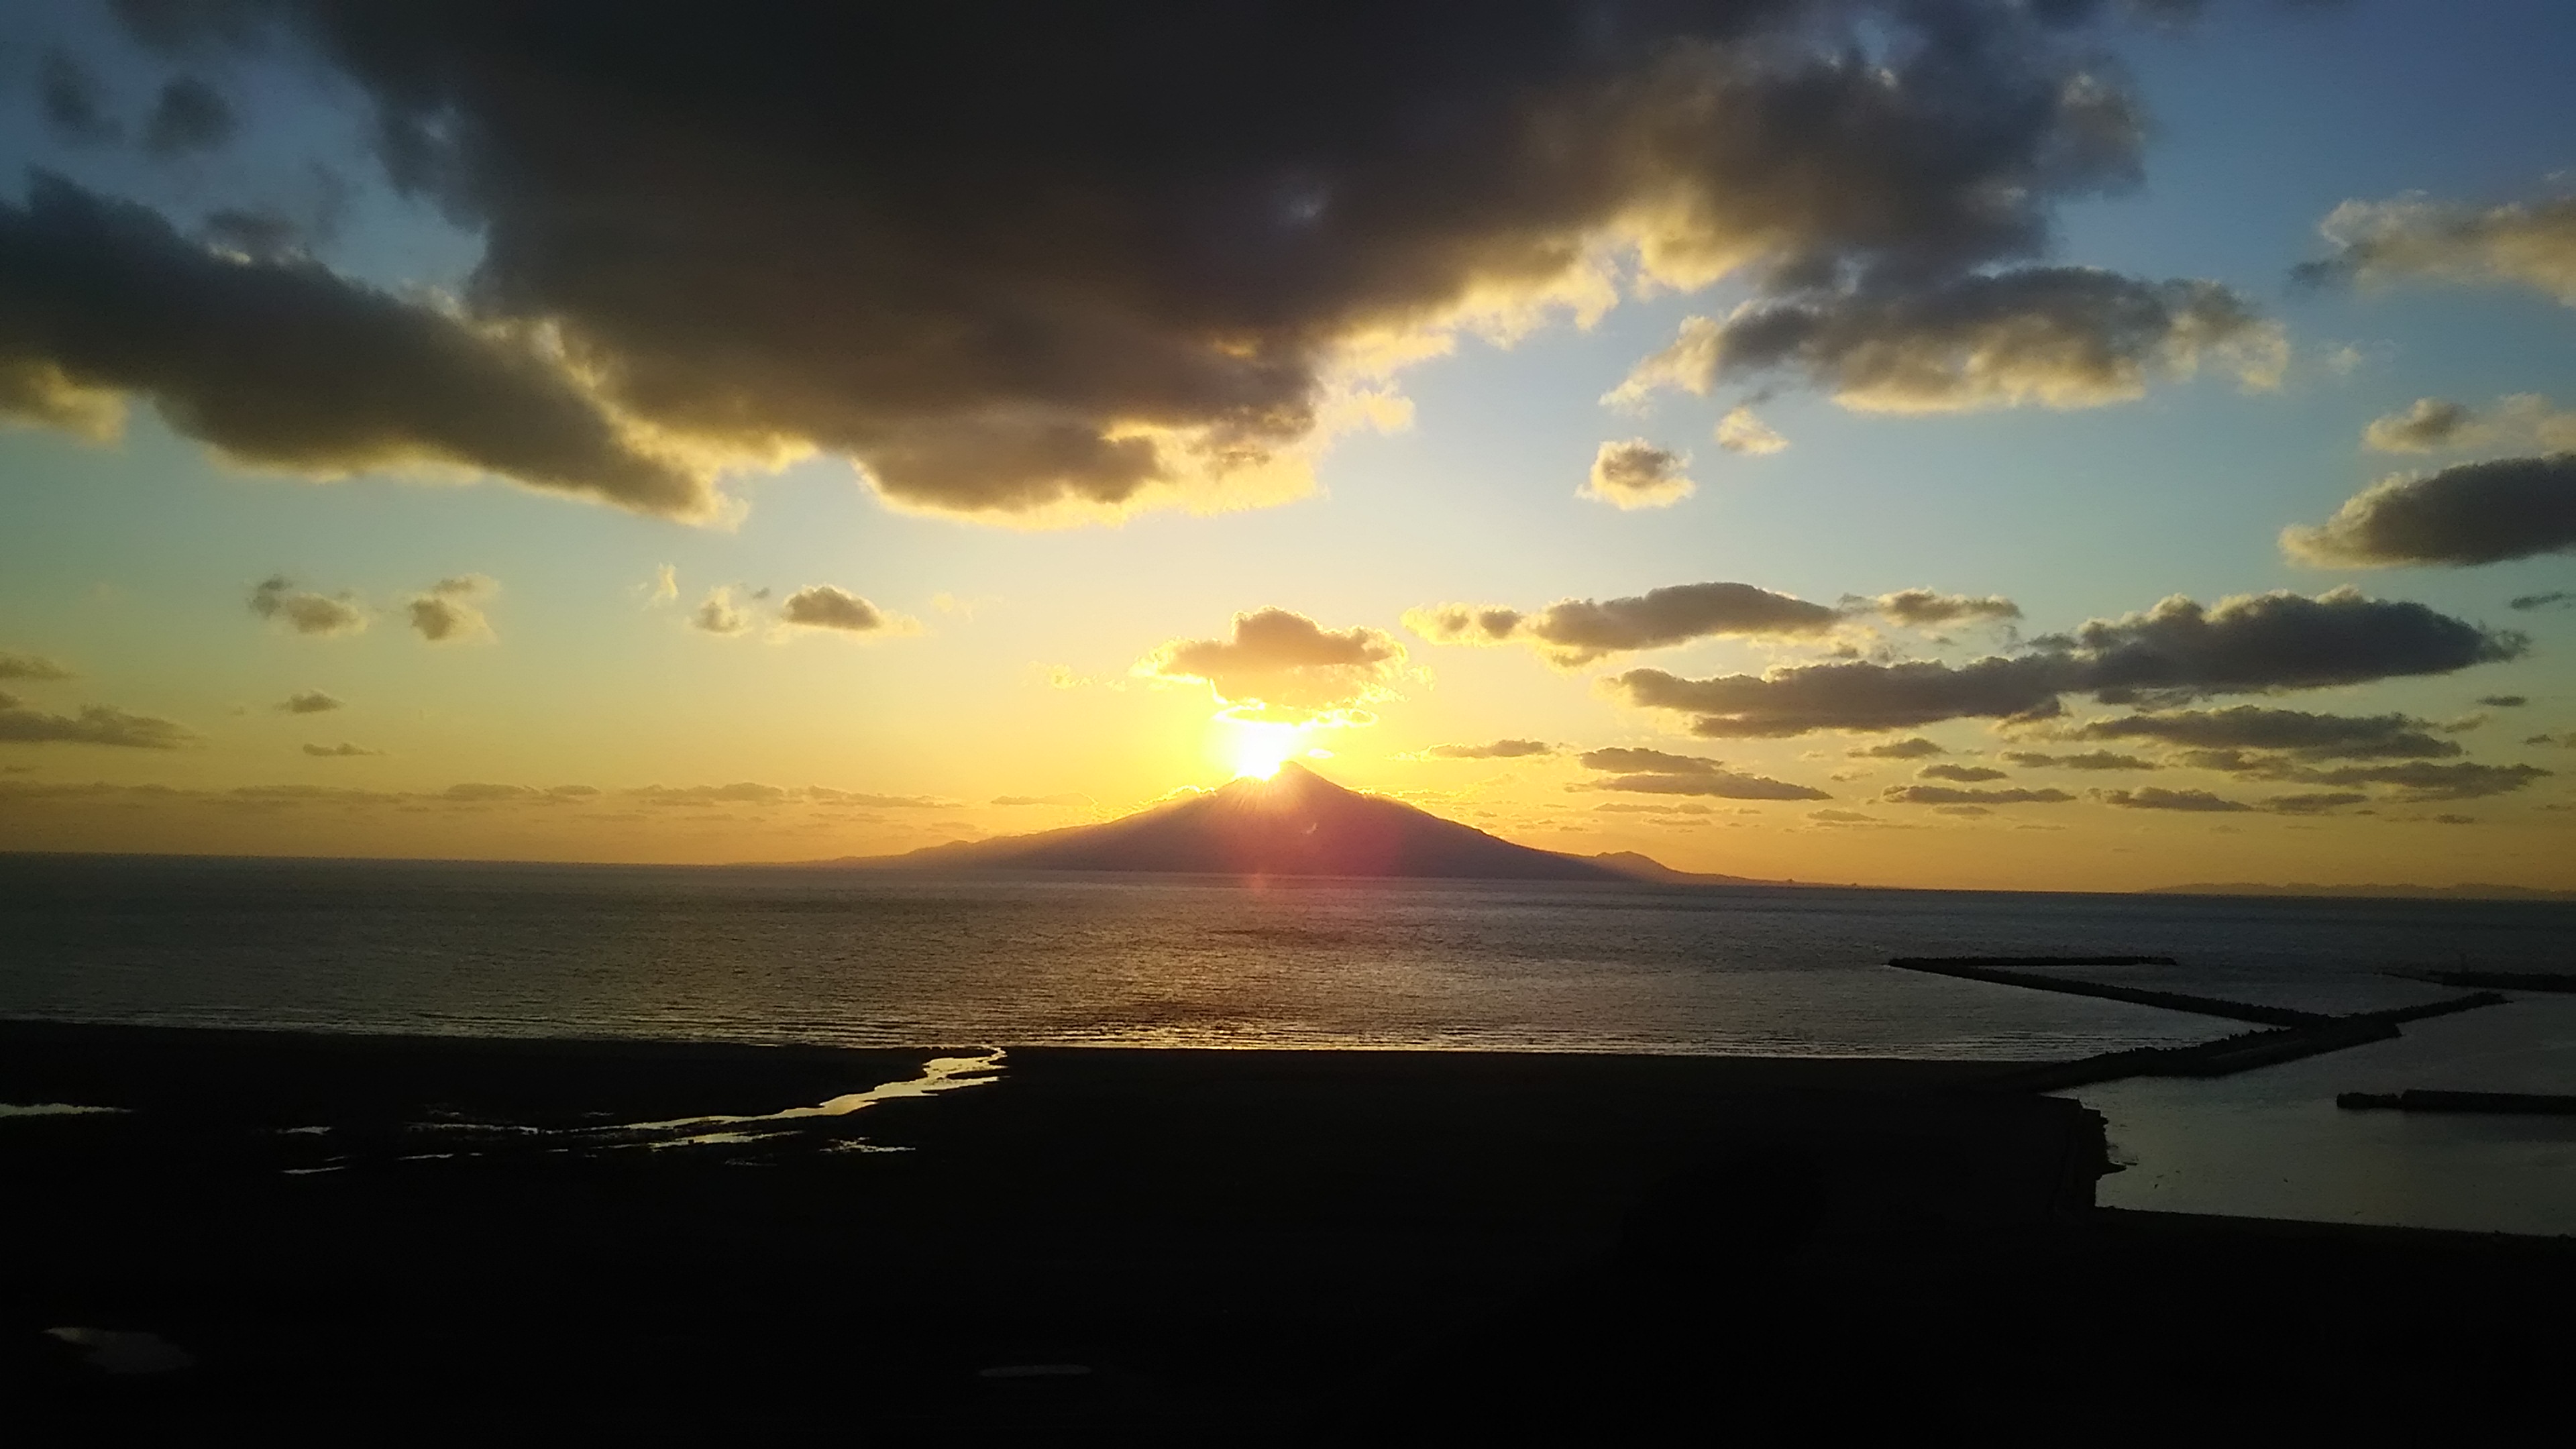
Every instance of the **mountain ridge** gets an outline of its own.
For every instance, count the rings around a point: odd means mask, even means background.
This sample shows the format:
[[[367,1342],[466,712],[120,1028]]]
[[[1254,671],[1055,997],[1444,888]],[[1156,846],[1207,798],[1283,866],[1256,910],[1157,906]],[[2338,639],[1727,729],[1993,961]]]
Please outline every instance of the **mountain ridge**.
[[[1678,884],[1777,884],[1747,878],[1676,871],[1634,851],[1586,857],[1523,846],[1402,802],[1346,789],[1291,761],[1272,777],[1241,777],[1217,789],[1171,801],[1110,821],[984,840],[951,842],[892,856],[848,857],[821,864],[866,869],[1052,870],[1257,876],[1660,882]]]

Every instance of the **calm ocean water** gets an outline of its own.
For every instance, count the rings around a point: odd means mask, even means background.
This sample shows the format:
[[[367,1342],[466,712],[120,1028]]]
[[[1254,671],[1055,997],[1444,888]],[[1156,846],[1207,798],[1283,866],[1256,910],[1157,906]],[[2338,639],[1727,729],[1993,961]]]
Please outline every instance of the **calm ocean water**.
[[[810,870],[0,856],[0,1016],[109,1022],[494,1035],[625,1036],[860,1044],[1058,1043],[1455,1048],[2036,1058],[2199,1040],[2238,1028],[2213,1019],[1897,972],[1882,964],[1894,954],[2156,953],[2183,960],[2161,982],[2337,1011],[2438,995],[2379,970],[2467,961],[2499,969],[2568,969],[2576,908],[2562,904],[2337,901],[1425,882],[1230,882],[1125,878],[934,878]]]

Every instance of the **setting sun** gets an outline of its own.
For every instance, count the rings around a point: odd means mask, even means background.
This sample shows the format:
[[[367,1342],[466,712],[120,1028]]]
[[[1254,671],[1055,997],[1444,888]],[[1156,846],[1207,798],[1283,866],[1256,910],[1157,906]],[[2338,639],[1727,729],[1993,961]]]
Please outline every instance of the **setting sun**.
[[[1274,775],[1284,761],[1301,752],[1303,730],[1300,726],[1235,720],[1226,722],[1233,733],[1227,744],[1227,756],[1237,778],[1268,778]]]

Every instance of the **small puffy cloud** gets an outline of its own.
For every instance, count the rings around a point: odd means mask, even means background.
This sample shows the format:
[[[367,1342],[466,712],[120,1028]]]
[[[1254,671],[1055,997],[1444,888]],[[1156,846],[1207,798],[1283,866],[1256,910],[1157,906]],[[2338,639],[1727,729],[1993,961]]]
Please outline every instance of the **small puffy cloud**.
[[[1789,440],[1766,424],[1747,406],[1739,405],[1723,416],[1715,427],[1714,436],[1720,447],[1729,452],[1757,456],[1767,456],[1784,450],[1790,446]]]
[[[2008,772],[1993,767],[1947,763],[1940,763],[1922,767],[1917,773],[1919,779],[1940,780],[1958,783],[1977,783],[2005,778]]]
[[[1078,793],[1059,793],[1046,795],[1007,795],[995,797],[990,803],[995,806],[1008,807],[1094,808],[1095,803],[1089,796]]]
[[[1446,744],[1433,746],[1421,752],[1421,757],[1428,759],[1461,760],[1505,759],[1549,755],[1555,753],[1556,747],[1543,741],[1520,739],[1501,739],[1482,745]]]
[[[2212,711],[2182,711],[2094,720],[2071,732],[2070,738],[2086,740],[2146,740],[2203,750],[2257,750],[2275,752],[2300,760],[2443,758],[2462,753],[2457,742],[2437,737],[2428,721],[2401,714],[2350,716],[2251,706],[2237,706]]]
[[[1979,596],[1943,593],[1926,588],[1910,588],[1871,598],[1850,597],[1845,602],[1857,612],[1874,612],[1896,624],[1912,627],[1934,627],[1961,622],[1998,622],[2021,619],[2023,610],[2013,600],[1999,595]]]
[[[1578,760],[1585,768],[1606,773],[1611,777],[1569,788],[1751,800],[1817,800],[1833,798],[1830,793],[1812,787],[1726,770],[1720,760],[1640,748],[1606,748],[1583,753]]]
[[[2002,756],[2006,761],[2028,768],[2055,768],[2091,771],[2150,771],[2160,768],[2156,762],[2137,756],[2104,751],[2095,751],[2061,755],[2027,751],[2004,751]]]
[[[1989,807],[2001,805],[2065,803],[2077,798],[2067,792],[2052,788],[1967,788],[1933,785],[1892,786],[1882,793],[1882,799],[1890,803],[1941,806]]]
[[[2529,697],[2516,694],[2498,694],[2478,697],[2475,702],[2479,705],[2491,708],[2520,708],[2529,705]]]
[[[2035,404],[2064,410],[2135,400],[2154,376],[2188,377],[2205,364],[2230,372],[2248,387],[2273,387],[2286,363],[2287,346],[2279,326],[2259,318],[2241,296],[2218,283],[2192,280],[2152,282],[2088,268],[2032,267],[1990,274],[1969,274],[1926,285],[1858,289],[1748,302],[1722,323],[1703,317],[1686,318],[1676,343],[1642,363],[1612,398],[1632,400],[1661,385],[1695,390],[1783,371],[1794,373],[1854,411],[1916,414],[1968,411]]]
[[[195,742],[195,734],[175,721],[133,714],[107,705],[82,706],[76,715],[69,716],[41,711],[27,706],[15,697],[0,693],[0,743],[72,743],[144,749],[176,749]]]
[[[272,707],[279,712],[302,715],[329,712],[343,708],[346,702],[318,689],[295,692]]]
[[[284,625],[298,634],[327,637],[359,633],[367,627],[368,617],[349,594],[329,596],[300,589],[285,576],[274,576],[254,586],[247,601],[252,614]]]
[[[2191,812],[2247,812],[2255,809],[2252,805],[2197,789],[2175,790],[2149,786],[2136,789],[2095,790],[2090,792],[2094,798],[2104,804],[2120,808]]]
[[[2555,607],[2576,605],[2576,591],[2565,591],[2561,590],[2513,597],[2508,603],[2509,608],[2519,612],[2530,612]]]
[[[1847,753],[1849,757],[1904,760],[1931,757],[1947,753],[1944,747],[1929,739],[1921,737],[1911,737],[1906,739],[1850,749]]]
[[[1488,645],[1515,642],[1531,643],[1559,667],[1575,668],[1613,654],[1670,646],[1710,637],[1795,638],[1828,634],[1844,621],[1839,610],[1739,582],[1711,582],[1657,588],[1642,595],[1601,600],[1562,600],[1534,614],[1501,607],[1446,604],[1407,611],[1405,626],[1432,642]]]
[[[1609,503],[1623,510],[1668,506],[1690,495],[1697,485],[1682,472],[1688,463],[1688,455],[1656,447],[1644,439],[1600,443],[1586,483],[1577,495]]]
[[[698,607],[690,615],[691,628],[721,636],[739,635],[750,629],[752,620],[748,611],[736,605],[731,587],[720,586],[711,590]]]
[[[2328,258],[2299,267],[2298,276],[2312,282],[2351,280],[2370,286],[2427,280],[2460,284],[2516,284],[2534,288],[2576,307],[2576,196],[2483,208],[2435,201],[2413,194],[2387,201],[2347,201],[2335,208],[2319,226],[2332,251]]]
[[[2318,566],[2474,565],[2576,550],[2576,451],[2539,457],[2497,459],[2459,464],[2428,475],[2386,478],[2346,501],[2323,526],[2285,528],[2280,543],[2292,559]]]
[[[217,149],[230,140],[238,128],[238,118],[229,102],[207,82],[194,76],[180,76],[164,84],[142,134],[146,150],[159,159],[172,159],[192,153]]]
[[[50,659],[38,655],[0,651],[0,681],[53,682],[71,679],[76,676],[70,669]]]
[[[1334,632],[1299,614],[1276,607],[1235,615],[1230,638],[1171,641],[1138,662],[1135,673],[1146,677],[1204,682],[1231,713],[1296,722],[1335,720],[1358,723],[1366,716],[1359,707],[1393,697],[1392,685],[1405,659],[1405,649],[1384,632],[1362,626]]]
[[[2364,437],[2365,446],[2383,452],[2423,452],[2450,445],[2467,430],[2475,414],[2466,406],[2454,401],[2427,397],[2417,399],[2406,411],[2384,415],[2365,426]]]
[[[790,595],[780,607],[780,619],[791,626],[832,630],[848,634],[902,632],[912,622],[885,612],[863,598],[831,585],[817,585],[803,588]]]
[[[320,758],[338,758],[380,756],[384,751],[364,747],[345,741],[335,745],[324,745],[316,743],[307,743],[302,746],[302,751],[305,755]]]
[[[464,575],[441,580],[424,593],[413,598],[405,605],[409,623],[427,642],[442,643],[491,638],[491,629],[479,605],[498,591],[496,582],[483,575]]]
[[[679,595],[676,567],[668,563],[657,566],[652,582],[643,587],[649,604],[657,606],[676,602]]]

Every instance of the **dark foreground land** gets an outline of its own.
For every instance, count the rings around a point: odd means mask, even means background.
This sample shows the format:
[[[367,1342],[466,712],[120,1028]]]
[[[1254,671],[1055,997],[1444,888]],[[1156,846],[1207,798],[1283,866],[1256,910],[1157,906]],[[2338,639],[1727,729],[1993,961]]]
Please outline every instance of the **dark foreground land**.
[[[672,1118],[769,1113],[916,1076],[932,1052],[318,1037],[0,1023],[0,1102],[118,1106],[120,1114],[0,1117],[0,1397],[15,1420],[256,1422],[357,1440],[554,1420],[593,1429],[809,1427],[857,1441],[996,1429],[1040,1440],[1225,1443],[1598,1437],[1646,1427],[1686,1438],[1959,1426],[2035,1437],[2425,1422],[2468,1430],[2556,1396],[2576,1297],[2576,1244],[2117,1213],[2089,1207],[2104,1156],[2099,1121],[2071,1101],[1977,1088],[1994,1069],[1967,1064],[1405,1053],[1012,1050],[988,1083],[833,1116],[669,1128]],[[47,1329],[151,1333],[114,1354]]]

